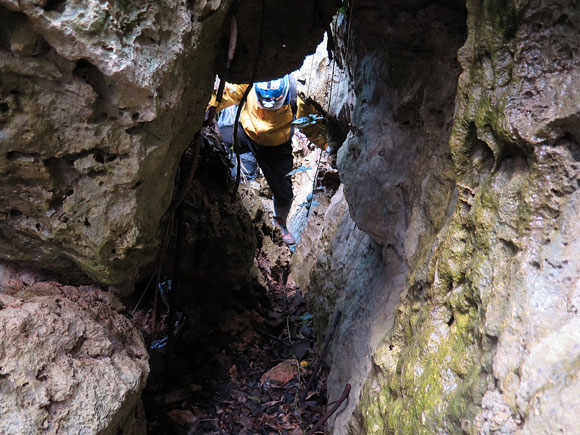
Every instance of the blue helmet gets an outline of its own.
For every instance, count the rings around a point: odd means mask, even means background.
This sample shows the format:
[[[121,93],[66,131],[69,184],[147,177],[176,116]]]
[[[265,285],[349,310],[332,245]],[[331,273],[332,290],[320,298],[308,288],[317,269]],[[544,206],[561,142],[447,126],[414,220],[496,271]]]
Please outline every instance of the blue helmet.
[[[288,95],[290,84],[289,78],[286,74],[284,77],[266,82],[259,82],[254,84],[254,88],[259,106],[265,109],[272,110],[277,110],[283,105]]]

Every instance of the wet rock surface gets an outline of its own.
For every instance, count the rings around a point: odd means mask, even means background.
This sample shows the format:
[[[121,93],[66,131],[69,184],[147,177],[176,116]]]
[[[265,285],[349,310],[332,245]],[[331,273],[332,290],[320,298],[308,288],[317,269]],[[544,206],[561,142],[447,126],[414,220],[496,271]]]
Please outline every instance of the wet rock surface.
[[[121,312],[124,308],[112,294],[93,287],[81,287],[63,286],[55,282],[39,281],[31,273],[23,273],[3,264],[0,268],[0,332],[2,336],[2,349],[0,353],[0,390],[2,394],[0,405],[0,432],[13,434],[46,433],[143,433],[145,421],[141,403],[141,393],[149,373],[148,354],[141,335],[127,318]]]

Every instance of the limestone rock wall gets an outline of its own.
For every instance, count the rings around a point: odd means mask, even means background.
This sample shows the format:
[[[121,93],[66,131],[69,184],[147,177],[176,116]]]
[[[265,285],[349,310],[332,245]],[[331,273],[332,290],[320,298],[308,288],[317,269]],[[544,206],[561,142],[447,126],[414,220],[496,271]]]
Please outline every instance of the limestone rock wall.
[[[356,410],[349,406],[335,420],[332,433],[574,433],[577,401],[578,297],[578,139],[580,15],[576,6],[568,2],[467,2],[467,15],[459,3],[383,3],[364,1],[354,3],[346,53],[356,97],[349,136],[339,152],[339,169],[352,220],[377,243],[381,253],[367,263],[380,278],[370,284],[363,274],[349,274],[348,267],[364,271],[363,250],[350,244],[340,228],[310,274],[312,299],[322,306],[324,315],[338,307],[356,314],[362,310],[358,304],[343,304],[352,290],[372,296],[370,304],[384,304],[383,318],[392,315],[391,322],[381,323],[383,337],[373,350],[372,362],[345,347],[347,334],[357,326],[343,323],[333,345],[344,358],[332,358],[328,393],[332,400],[350,379],[359,384],[359,369],[369,367],[363,388],[353,388]],[[326,266],[341,257],[350,259],[336,268]],[[343,253],[334,243],[343,243],[350,255]]]
[[[203,111],[196,110],[206,102],[213,78],[212,51],[216,43],[211,34],[218,34],[228,2],[196,2],[192,8],[188,2],[138,2],[22,1],[1,0],[0,5],[0,122],[2,126],[0,172],[2,178],[0,251],[3,258],[21,264],[37,266],[101,283],[126,286],[132,283],[139,266],[151,258],[158,243],[159,221],[170,201],[177,162],[199,124]]]
[[[341,145],[351,124],[351,115],[354,109],[356,98],[352,84],[352,72],[347,58],[340,62],[335,62],[329,59],[329,43],[327,33],[313,54],[306,57],[301,67],[296,73],[298,94],[307,101],[312,101],[326,118],[326,127],[330,134],[326,136],[335,150]],[[343,13],[337,14],[330,27],[336,35],[333,39],[337,53],[346,52],[347,40],[341,39],[337,36],[342,35],[346,38],[350,31],[349,22]]]
[[[575,373],[579,338],[576,333],[578,289],[578,181],[580,174],[578,158],[580,132],[577,121],[580,116],[580,60],[574,55],[580,48],[580,10],[567,2],[531,2],[526,7],[510,2],[498,11],[495,5],[482,6],[469,1],[469,38],[459,54],[465,71],[460,78],[457,110],[451,144],[458,178],[459,202],[453,220],[455,234],[469,230],[464,247],[474,256],[464,258],[464,272],[451,278],[453,289],[465,286],[474,297],[479,316],[480,345],[486,353],[486,381],[481,409],[476,416],[476,429],[488,433],[515,430],[525,433],[574,432],[578,427],[570,416],[578,405],[574,399],[580,390]]]
[[[333,312],[339,310],[344,314],[330,353],[329,401],[338,396],[348,381],[352,386],[351,399],[343,411],[337,414],[332,425],[332,433],[365,433],[366,428],[355,417],[361,412],[356,409],[364,384],[374,371],[373,357],[386,334],[393,331],[396,307],[407,290],[407,278],[410,273],[425,274],[422,257],[430,255],[430,246],[444,224],[453,195],[453,168],[448,143],[451,130],[457,76],[460,71],[455,52],[465,40],[465,10],[445,4],[405,4],[365,1],[355,2],[352,10],[347,11],[337,27],[340,61],[345,67],[339,88],[351,88],[336,95],[344,95],[333,108],[338,120],[347,126],[350,133],[338,153],[339,172],[348,204],[348,214],[344,215],[325,253],[319,255],[308,284],[304,284],[307,298],[322,308],[324,318],[331,318]]]
[[[63,286],[53,282],[39,281],[29,274],[19,274],[1,265],[0,270],[0,332],[2,336],[2,347],[0,351],[0,432],[9,434],[56,433],[77,433],[81,434],[114,433],[140,434],[145,432],[145,423],[140,397],[149,371],[147,350],[140,334],[127,318],[119,313],[123,307],[111,294],[92,287]]]
[[[246,82],[251,75],[260,46],[263,59],[259,65],[259,77],[284,73],[298,66],[307,50],[313,50],[336,7],[333,1],[315,2],[244,2],[231,11],[232,1],[160,1],[0,0],[0,174],[0,258],[31,267],[41,267],[78,280],[116,286],[129,292],[140,267],[152,261],[159,243],[161,219],[171,200],[178,160],[200,126],[218,67],[222,66],[230,27],[225,15],[230,11],[238,16],[238,45],[231,77]],[[304,15],[294,14],[296,6],[304,8]]]
[[[147,352],[139,336],[108,292],[130,293],[138,276],[157,254],[182,155],[201,124],[216,72],[222,65],[229,32],[229,13],[237,14],[240,36],[232,77],[247,82],[255,66],[257,53],[262,51],[258,78],[285,73],[297,66],[308,50],[312,51],[337,6],[333,0],[298,2],[306,14],[295,14],[296,2],[208,0],[160,1],[0,0],[0,279],[0,328],[3,340],[0,352],[0,433],[143,433],[139,396],[148,373]],[[192,316],[200,313],[197,304],[205,291],[229,290],[247,275],[257,241],[248,216],[239,204],[230,205],[226,166],[215,164],[206,142],[194,187],[186,199],[186,224],[182,273],[194,295],[183,293],[183,310]],[[4,260],[23,269],[17,280],[3,275]],[[55,281],[32,278],[32,270],[46,270]],[[263,26],[256,24],[256,12],[264,8]]]
[[[447,227],[440,233],[424,280],[410,274],[410,292],[401,307],[394,331],[375,356],[376,374],[368,383],[360,409],[365,429],[373,434],[386,430],[401,432],[464,431],[487,433],[575,432],[575,424],[568,416],[575,402],[567,399],[578,392],[574,363],[578,341],[574,332],[577,316],[575,312],[577,256],[568,248],[576,244],[576,193],[578,186],[577,140],[578,94],[578,60],[569,54],[578,51],[579,11],[558,2],[496,5],[468,2],[469,37],[458,54],[464,70],[459,80],[453,133],[450,141],[456,175],[458,200]]]

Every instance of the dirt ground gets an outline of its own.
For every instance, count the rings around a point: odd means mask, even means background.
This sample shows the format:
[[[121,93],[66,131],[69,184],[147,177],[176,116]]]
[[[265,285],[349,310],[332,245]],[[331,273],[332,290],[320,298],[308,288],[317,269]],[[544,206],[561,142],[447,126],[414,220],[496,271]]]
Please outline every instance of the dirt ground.
[[[313,328],[313,315],[308,312],[300,290],[287,284],[292,252],[282,241],[279,232],[271,225],[267,209],[272,197],[263,179],[262,183],[242,183],[239,193],[254,222],[258,243],[252,271],[252,285],[232,291],[211,308],[199,307],[199,318],[186,320],[174,315],[169,321],[169,310],[158,301],[159,320],[156,334],[150,334],[152,301],[146,302],[134,316],[151,348],[151,375],[143,395],[149,434],[296,434],[325,433],[314,426],[328,415],[326,408],[325,369],[319,358],[320,354]],[[311,150],[304,144],[298,143],[295,161],[294,189],[297,193],[301,189],[300,180],[312,186],[313,179],[307,176],[304,165],[314,168],[314,162],[306,163]],[[168,324],[178,324],[173,335],[168,337]],[[320,181],[329,173],[326,169],[319,173]]]
[[[152,376],[144,395],[149,434],[305,434],[323,414],[325,403],[325,373],[312,383],[309,391],[305,391],[317,361],[315,339],[312,327],[312,315],[307,311],[300,291],[286,285],[283,281],[286,271],[276,270],[272,262],[263,252],[259,252],[256,259],[264,287],[236,295],[224,309],[218,322],[214,322],[201,339],[190,340],[186,327],[169,344],[151,353]],[[286,246],[280,246],[279,250],[287,250]]]

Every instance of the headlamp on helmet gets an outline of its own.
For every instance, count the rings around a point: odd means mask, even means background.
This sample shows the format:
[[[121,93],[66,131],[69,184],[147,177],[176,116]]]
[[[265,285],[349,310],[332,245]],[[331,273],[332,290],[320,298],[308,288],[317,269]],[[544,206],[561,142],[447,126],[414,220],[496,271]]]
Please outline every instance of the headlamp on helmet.
[[[254,88],[259,106],[265,109],[272,110],[276,110],[282,107],[288,95],[290,85],[288,75],[282,78],[265,82],[259,82],[254,84]]]

